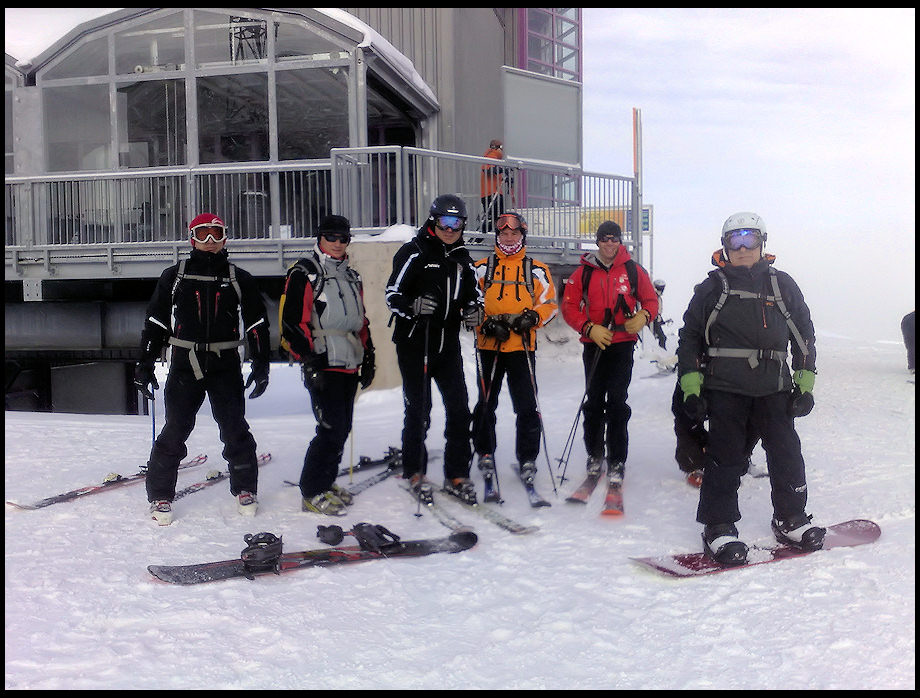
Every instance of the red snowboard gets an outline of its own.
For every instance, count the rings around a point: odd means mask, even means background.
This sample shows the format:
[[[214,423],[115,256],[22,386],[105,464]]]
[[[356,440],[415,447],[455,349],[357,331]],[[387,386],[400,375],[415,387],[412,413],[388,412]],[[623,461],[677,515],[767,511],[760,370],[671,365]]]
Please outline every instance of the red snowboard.
[[[748,550],[748,561],[744,565],[728,566],[720,565],[702,552],[631,559],[641,565],[671,577],[691,577],[749,567],[755,565],[812,554],[786,545],[778,544],[771,547],[759,547],[753,546]],[[878,525],[871,521],[858,519],[841,523],[828,527],[822,550],[840,547],[851,547],[872,543],[880,537],[881,531]]]

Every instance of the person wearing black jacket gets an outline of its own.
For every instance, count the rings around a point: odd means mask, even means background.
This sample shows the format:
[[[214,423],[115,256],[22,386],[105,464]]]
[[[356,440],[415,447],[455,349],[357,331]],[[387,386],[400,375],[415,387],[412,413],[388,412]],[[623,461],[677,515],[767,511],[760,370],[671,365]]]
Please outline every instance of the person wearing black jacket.
[[[402,452],[404,475],[420,498],[427,502],[431,495],[431,485],[426,481],[427,459],[425,440],[430,422],[432,378],[440,391],[446,413],[444,462],[445,490],[466,502],[475,502],[475,488],[469,477],[471,457],[470,433],[471,417],[460,349],[459,335],[461,323],[470,331],[482,322],[482,296],[476,281],[472,258],[464,245],[462,236],[467,217],[466,205],[458,196],[446,194],[437,197],[431,205],[428,219],[412,240],[404,244],[394,255],[392,272],[386,286],[386,302],[395,319],[393,338],[402,379],[405,410],[402,437]]]
[[[713,271],[695,290],[684,317],[677,354],[684,410],[697,424],[709,417],[707,454],[696,520],[704,525],[703,550],[719,563],[730,565],[745,563],[748,547],[739,540],[735,524],[741,517],[738,502],[738,486],[748,463],[747,440],[749,420],[760,437],[767,456],[774,514],[770,525],[778,541],[810,551],[823,546],[825,529],[811,524],[812,517],[806,513],[807,492],[804,460],[793,418],[806,416],[814,406],[813,391],[816,373],[815,334],[810,312],[799,287],[789,274],[771,268],[775,257],[762,253],[767,237],[762,219],[755,213],[743,212],[730,216],[723,225],[722,240],[727,266]],[[792,373],[785,360],[791,352]]]
[[[301,510],[335,516],[344,516],[352,499],[349,493],[335,484],[345,444],[352,427],[354,404],[358,386],[369,388],[375,374],[375,353],[365,309],[361,276],[350,265],[346,251],[351,239],[350,221],[342,216],[330,215],[322,218],[313,252],[297,261],[288,272],[285,285],[285,300],[281,315],[282,333],[290,345],[289,354],[301,362],[303,383],[309,392],[316,421],[315,435],[307,450],[299,483],[302,496]]]
[[[194,427],[197,414],[207,394],[224,445],[223,456],[229,464],[230,491],[237,499],[239,512],[244,515],[255,515],[258,471],[255,441],[245,417],[244,390],[256,385],[249,398],[262,396],[269,383],[269,325],[265,305],[252,275],[228,262],[226,224],[215,214],[204,213],[193,219],[188,228],[193,249],[189,257],[163,271],[147,308],[142,337],[142,357],[135,369],[135,386],[149,399],[158,387],[153,366],[167,344],[174,349],[165,388],[165,424],[152,447],[148,462],[146,485],[151,517],[160,525],[169,525],[173,517],[171,502],[175,495],[178,465],[187,454],[186,442]],[[253,369],[244,387],[238,348],[247,342]],[[240,316],[243,321],[245,338],[240,337]]]

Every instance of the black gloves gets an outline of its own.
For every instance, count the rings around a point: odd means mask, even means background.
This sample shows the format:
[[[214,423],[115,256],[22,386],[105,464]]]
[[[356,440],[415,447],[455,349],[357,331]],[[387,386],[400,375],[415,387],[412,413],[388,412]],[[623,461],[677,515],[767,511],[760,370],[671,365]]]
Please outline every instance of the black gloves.
[[[358,373],[359,379],[359,383],[362,389],[367,389],[371,384],[375,376],[375,353],[373,349],[365,349],[363,360]]]
[[[706,417],[707,411],[707,406],[704,398],[699,395],[690,394],[686,396],[682,406],[685,414],[691,421],[694,425],[702,424]]]
[[[483,336],[495,338],[500,344],[505,342],[510,338],[511,326],[508,322],[496,316],[491,316],[482,323],[481,330]]]
[[[462,315],[464,325],[467,330],[473,330],[478,326],[482,324],[484,317],[484,312],[482,307],[474,303],[467,306],[464,310]]]
[[[304,384],[307,389],[312,392],[314,390],[321,391],[325,385],[325,377],[323,369],[325,368],[325,361],[319,357],[314,355],[309,357],[304,357],[302,365],[302,375]]]
[[[249,400],[257,398],[263,394],[267,388],[269,381],[269,372],[270,366],[269,362],[263,359],[253,359],[251,363],[251,373],[244,387],[244,391],[255,383],[255,387],[249,396]]]
[[[159,385],[156,379],[154,371],[154,361],[142,361],[136,364],[134,375],[134,383],[138,391],[142,393],[147,399],[154,399],[152,391],[159,389]]]
[[[539,323],[540,318],[537,312],[531,309],[526,309],[515,317],[511,324],[511,329],[522,335],[526,334],[535,326]]]
[[[433,315],[436,311],[438,306],[438,302],[436,296],[432,293],[426,293],[414,299],[412,306],[414,316],[421,316],[425,317]]]
[[[793,390],[790,396],[788,411],[792,417],[803,417],[808,415],[814,407],[814,398],[812,392],[803,392],[798,385]]]

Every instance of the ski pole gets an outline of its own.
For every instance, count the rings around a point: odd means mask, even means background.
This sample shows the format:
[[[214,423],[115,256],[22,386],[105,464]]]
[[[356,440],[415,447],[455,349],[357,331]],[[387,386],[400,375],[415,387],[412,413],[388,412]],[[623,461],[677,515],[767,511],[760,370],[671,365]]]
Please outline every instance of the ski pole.
[[[558,495],[558,493],[552,471],[551,463],[549,458],[545,427],[542,418],[542,412],[540,407],[534,369],[531,359],[532,356],[535,364],[535,354],[532,354],[529,348],[529,329],[527,339],[522,336],[525,353],[525,360],[527,364],[539,421],[543,444],[543,448],[553,488],[554,494]]]
[[[586,377],[585,388],[576,416],[569,434],[564,446],[562,455],[557,461],[562,468],[562,472],[560,478],[560,482],[564,482],[569,458],[573,447],[577,432],[577,427],[581,417],[587,398],[589,387],[592,381],[600,359],[603,349],[597,347],[597,352],[594,357]],[[613,319],[613,314],[610,308],[606,308],[602,325],[608,329]]]
[[[427,431],[426,423],[430,414],[429,399],[430,401],[430,389],[428,373],[429,353],[429,321],[425,319],[424,345],[423,354],[423,366],[422,405],[423,413],[421,423],[421,450],[426,456],[426,471],[427,469],[427,451],[424,444]],[[415,515],[418,519],[422,516],[421,511],[421,499],[419,495],[417,498],[417,511]],[[422,480],[420,480],[420,486],[425,477],[425,473],[422,473]]]
[[[480,412],[477,422],[478,429],[482,427],[484,414],[488,408],[493,383],[498,361],[498,354],[502,343],[499,341],[490,373],[488,385],[483,382],[484,378],[482,370],[481,355],[479,348],[475,346],[476,356],[477,372],[480,384],[480,391],[483,396],[482,400],[483,408]],[[504,503],[501,494],[500,485],[497,468],[493,468],[493,475],[495,482],[495,488],[498,495],[499,503]],[[492,446],[493,456],[496,445],[493,438]],[[471,454],[471,467],[473,457]]]

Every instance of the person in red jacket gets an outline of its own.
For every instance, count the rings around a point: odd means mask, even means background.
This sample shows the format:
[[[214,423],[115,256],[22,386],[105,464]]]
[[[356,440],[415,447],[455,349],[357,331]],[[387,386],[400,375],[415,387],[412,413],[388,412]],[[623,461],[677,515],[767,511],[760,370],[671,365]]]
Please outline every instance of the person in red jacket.
[[[615,221],[604,221],[596,231],[597,251],[584,254],[576,271],[566,280],[562,303],[562,315],[566,322],[581,335],[586,379],[585,401],[583,406],[584,426],[584,441],[588,457],[587,472],[596,476],[602,471],[606,454],[608,479],[622,480],[628,453],[628,422],[631,412],[627,399],[632,372],[634,348],[640,331],[658,315],[658,295],[645,269],[633,260],[622,242],[621,228]]]

